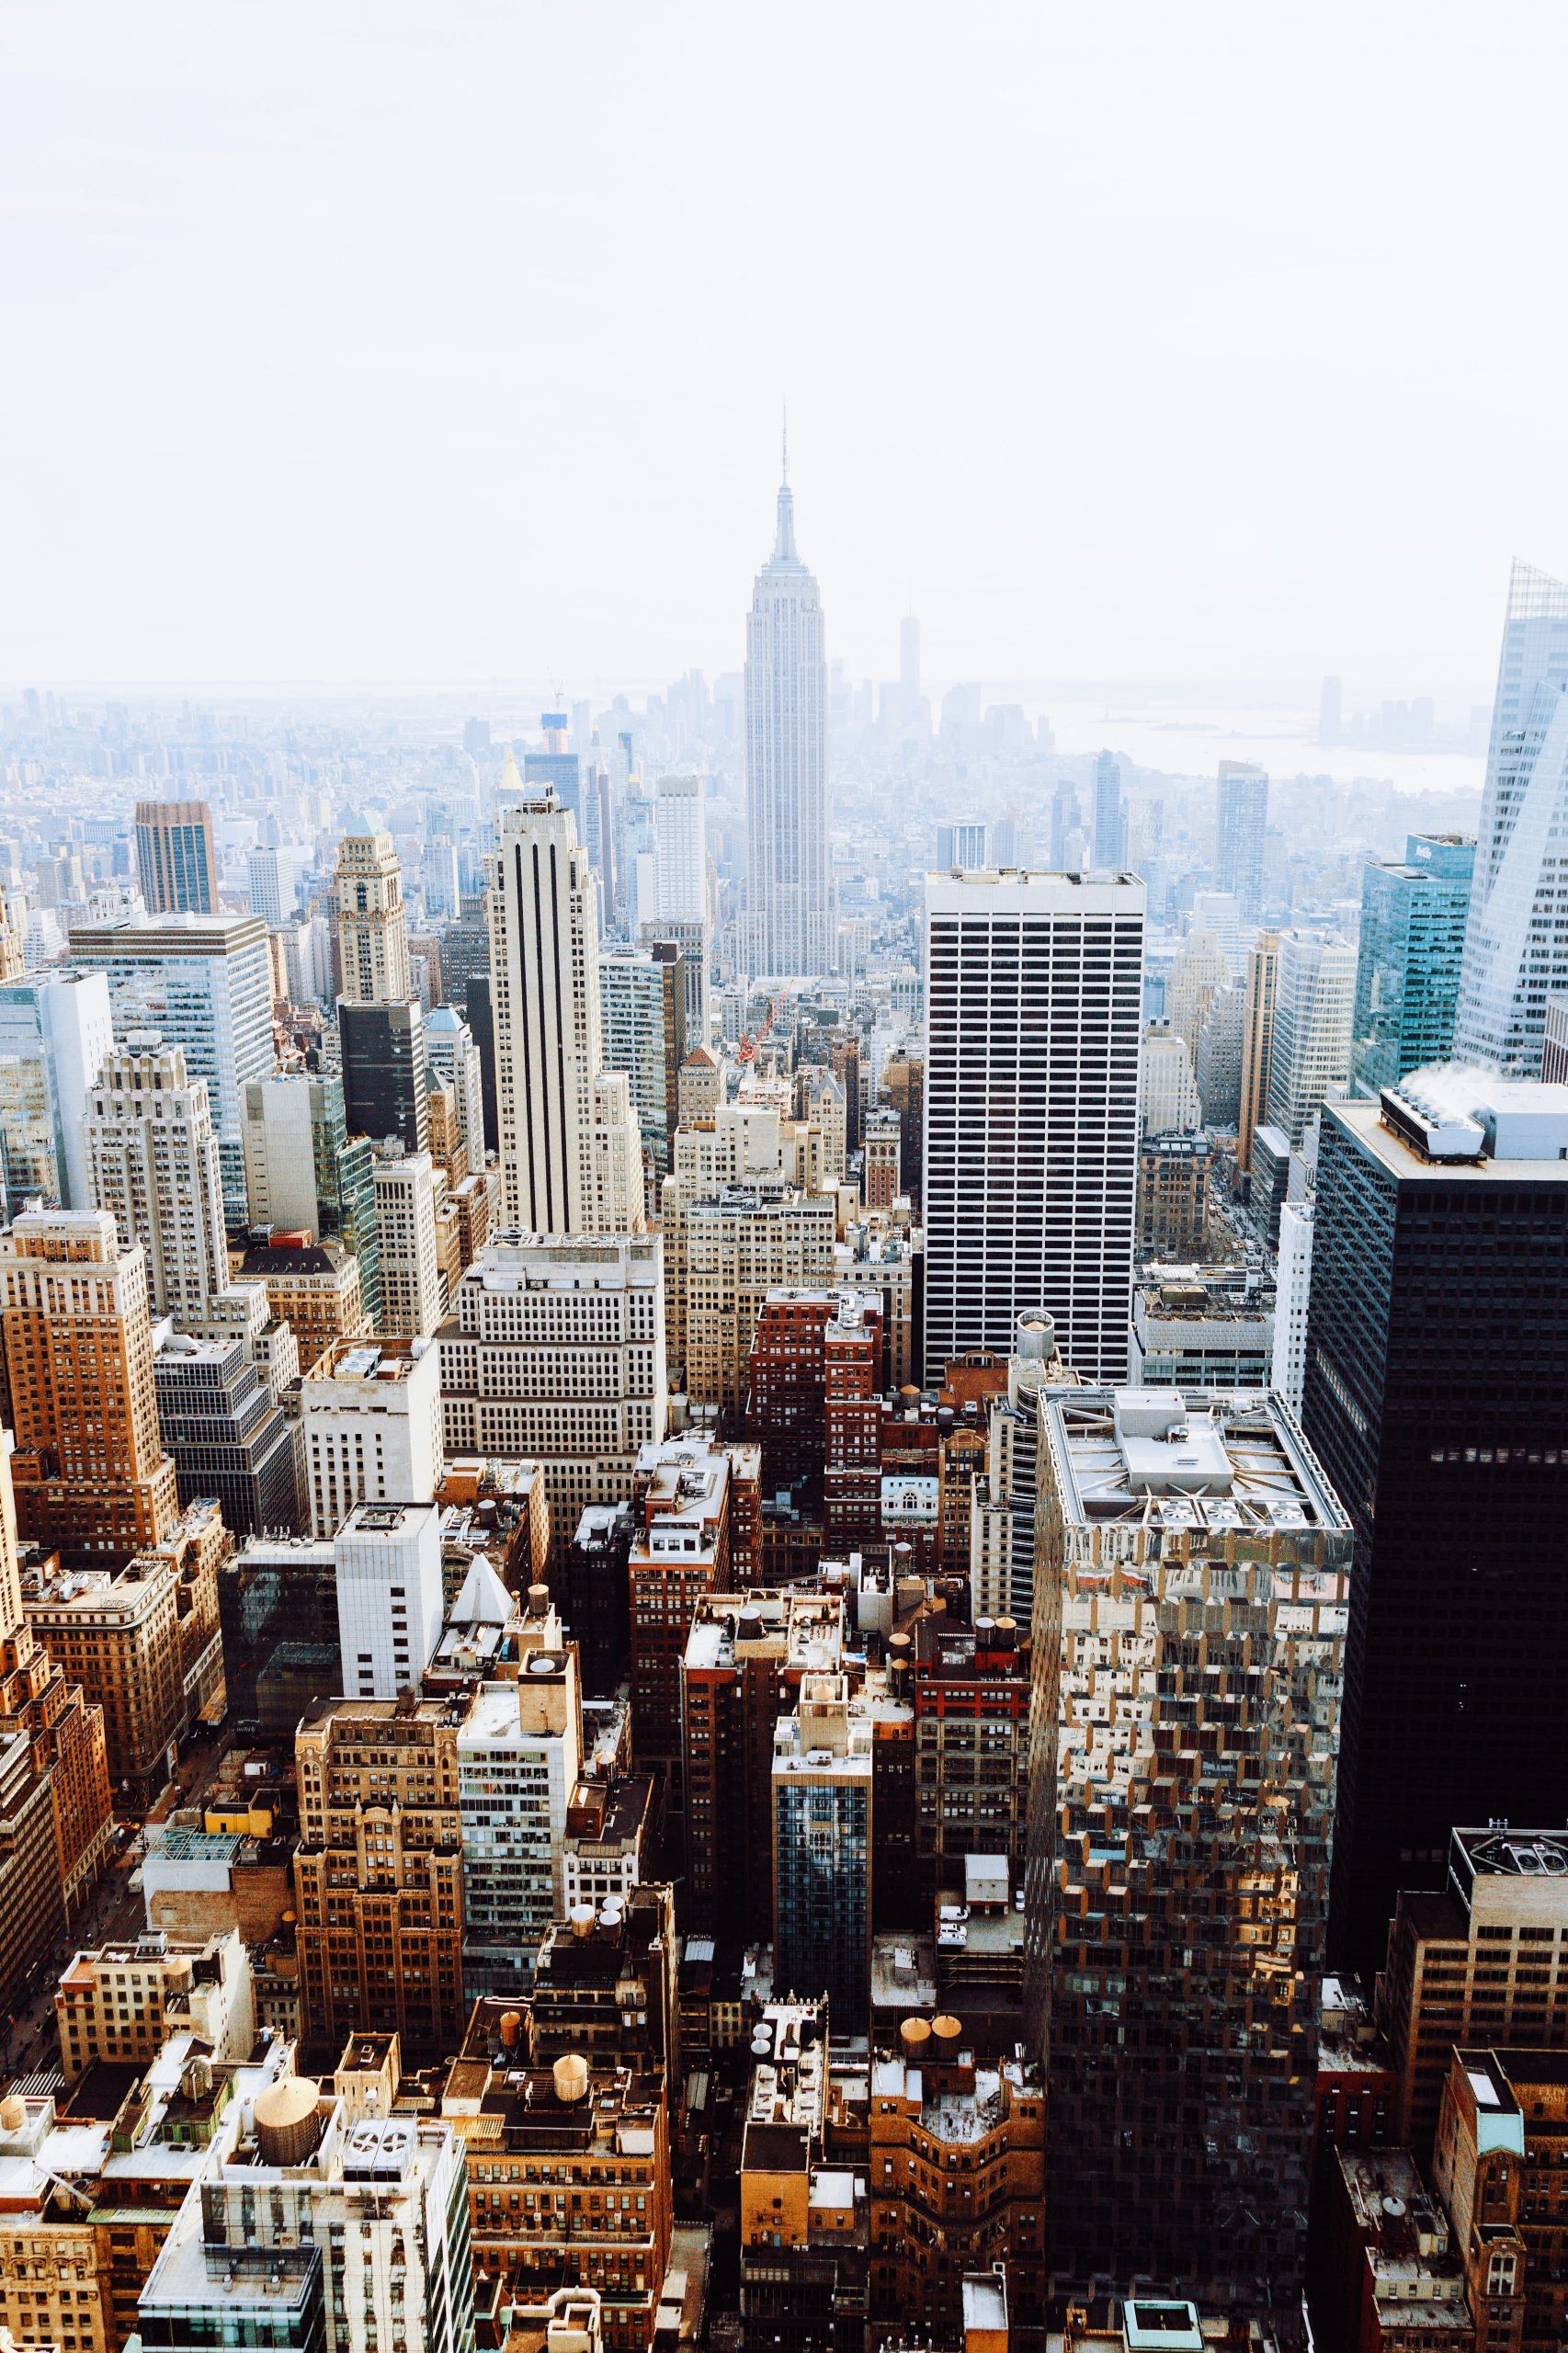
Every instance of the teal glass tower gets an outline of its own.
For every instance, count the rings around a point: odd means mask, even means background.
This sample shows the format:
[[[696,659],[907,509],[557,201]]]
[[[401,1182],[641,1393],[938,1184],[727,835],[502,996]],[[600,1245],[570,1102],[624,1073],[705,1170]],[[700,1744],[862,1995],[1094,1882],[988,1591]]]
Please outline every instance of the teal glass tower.
[[[1460,972],[1476,852],[1474,840],[1460,835],[1408,835],[1403,862],[1369,862],[1363,871],[1359,941],[1350,1059],[1350,1091],[1370,1100],[1415,1069],[1448,1059],[1452,1051]]]

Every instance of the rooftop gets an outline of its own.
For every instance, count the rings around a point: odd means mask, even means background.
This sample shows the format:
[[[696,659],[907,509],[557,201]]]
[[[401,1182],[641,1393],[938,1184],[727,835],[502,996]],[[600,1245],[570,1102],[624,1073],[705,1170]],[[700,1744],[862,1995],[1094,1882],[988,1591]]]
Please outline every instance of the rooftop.
[[[238,1273],[244,1278],[338,1276],[348,1263],[348,1254],[335,1244],[253,1244],[246,1247]]]
[[[1459,1827],[1451,1833],[1449,1871],[1462,1888],[1467,1879],[1495,1876],[1523,1879],[1568,1878],[1568,1830],[1517,1828],[1498,1823],[1483,1829]]]
[[[962,2316],[965,2334],[979,2331],[1006,2335],[1008,2326],[1006,2268],[999,2264],[992,2273],[965,2273],[962,2282]]]
[[[426,1353],[427,1344],[417,1341],[367,1340],[356,1337],[333,1341],[304,1377],[306,1388],[329,1381],[338,1383],[394,1384],[405,1382]]]
[[[753,1588],[746,1593],[711,1596],[699,1606],[687,1637],[685,1663],[689,1670],[729,1670],[751,1656],[765,1655],[808,1671],[830,1671],[839,1665],[844,1635],[843,1610],[839,1599],[807,1589]]]
[[[775,2001],[766,2005],[753,2032],[751,2049],[754,2063],[746,2115],[746,2126],[785,2125],[803,2128],[813,2135],[820,2132],[825,2110],[828,2061],[824,2017],[815,2001]]]
[[[74,1616],[120,1622],[133,1620],[151,1604],[164,1584],[178,1578],[178,1563],[170,1553],[160,1551],[139,1554],[119,1570],[99,1569],[70,1570],[58,1566],[58,1555],[50,1554],[35,1565],[25,1564],[22,1571],[23,1597],[29,1607],[51,1612],[70,1611]]]
[[[222,911],[208,913],[185,910],[127,915],[106,923],[70,926],[68,938],[72,956],[91,958],[121,953],[155,952],[162,949],[177,953],[208,953],[215,944],[223,953],[267,938],[266,924],[259,915]]]
[[[1410,1074],[1396,1088],[1384,1089],[1379,1104],[1337,1099],[1324,1105],[1324,1122],[1344,1130],[1361,1151],[1402,1182],[1480,1183],[1534,1182],[1568,1183],[1568,1086],[1505,1079],[1447,1063]]]
[[[633,1774],[610,1781],[582,1779],[574,1786],[569,1804],[566,1836],[568,1847],[577,1851],[602,1847],[619,1852],[636,1841],[651,1816],[654,1786],[652,1774]]]
[[[1051,1449],[1064,1514],[1071,1527],[1148,1518],[1165,1527],[1257,1532],[1319,1529],[1347,1539],[1350,1525],[1332,1488],[1287,1409],[1271,1394],[1082,1389],[1041,1393],[1042,1432]]]
[[[1477,2147],[1482,2154],[1495,2149],[1508,2149],[1522,2156],[1526,2147],[1526,2127],[1511,2077],[1513,2054],[1456,2048],[1451,2063],[1460,2070],[1473,2108]],[[1568,2053],[1523,2054],[1519,2080],[1561,2083],[1568,2079]]]
[[[399,1503],[362,1499],[352,1506],[335,1539],[338,1543],[348,1538],[397,1538],[403,1540],[415,1540],[437,1518],[438,1508],[434,1503]]]
[[[968,2050],[960,2051],[958,2063],[914,2064],[901,2056],[879,2056],[872,2062],[872,2097],[899,2099],[917,2109],[922,2126],[934,2138],[950,2145],[972,2144],[1002,2123],[1006,2107],[1005,2089],[1021,2093],[1038,2072],[1015,2060],[994,2064],[972,2064]]]
[[[1461,2275],[1457,2259],[1450,2255],[1448,2216],[1426,2185],[1413,2156],[1402,2148],[1341,2149],[1336,2154],[1358,2234],[1371,2253],[1375,2289],[1398,2281],[1414,2301],[1440,2301],[1461,2292]]]

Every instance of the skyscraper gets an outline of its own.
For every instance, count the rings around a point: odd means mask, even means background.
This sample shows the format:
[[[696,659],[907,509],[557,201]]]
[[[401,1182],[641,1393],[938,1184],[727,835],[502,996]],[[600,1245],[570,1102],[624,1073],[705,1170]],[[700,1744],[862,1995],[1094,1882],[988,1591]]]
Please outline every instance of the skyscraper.
[[[21,978],[24,968],[23,944],[16,926],[16,920],[4,892],[0,890],[0,983]]]
[[[1165,990],[1165,1015],[1172,1029],[1183,1039],[1194,1066],[1201,1031],[1216,995],[1227,984],[1230,967],[1220,939],[1214,932],[1195,928],[1190,930],[1172,966]]]
[[[1267,1118],[1295,1146],[1300,1144],[1306,1126],[1332,1089],[1343,1086],[1347,1077],[1358,951],[1345,941],[1321,939],[1292,930],[1280,938],[1273,1016]]]
[[[361,816],[340,843],[336,875],[342,994],[337,1004],[345,1115],[350,1134],[380,1141],[394,1139],[412,1154],[427,1148],[426,1065],[421,1003],[413,995],[401,862],[390,835]]]
[[[1126,808],[1121,794],[1121,765],[1114,754],[1108,750],[1099,755],[1096,768],[1093,841],[1093,858],[1096,868],[1115,871],[1125,866],[1127,842]]]
[[[936,868],[941,870],[983,869],[990,863],[987,842],[987,825],[983,820],[971,819],[938,824],[936,829]]]
[[[1274,1005],[1278,973],[1278,940],[1275,933],[1262,933],[1249,952],[1245,978],[1240,1103],[1237,1146],[1237,1167],[1244,1174],[1250,1171],[1253,1136],[1257,1127],[1267,1122],[1273,1043]]]
[[[1568,825],[1568,585],[1517,560],[1511,576],[1460,987],[1454,1049],[1458,1059],[1528,1078],[1540,1074],[1546,995],[1568,984],[1568,858],[1559,852],[1559,837]]]
[[[452,1006],[434,1006],[424,1029],[429,1070],[439,1081],[451,1086],[455,1098],[458,1128],[471,1173],[483,1171],[485,1152],[483,1091],[482,1057],[472,1031]]]
[[[564,1643],[560,1620],[550,1608],[527,1619],[522,1639],[529,1643],[518,1675],[505,1680],[486,1678],[472,1699],[458,1739],[460,1818],[463,1844],[464,1982],[469,1999],[480,1993],[516,1994],[528,1984],[540,1944],[553,1923],[566,1918],[563,1856],[568,1813],[582,1762],[582,1718],[578,1655],[575,1643]],[[452,1616],[470,1631],[476,1621],[463,1611],[486,1605],[466,1592]],[[508,1619],[517,1606],[502,1590],[490,1606],[508,1605]]]
[[[428,1148],[427,1059],[423,1015],[419,998],[411,996],[401,1002],[358,1003],[340,998],[338,1011],[342,1088],[347,1126],[351,1136],[381,1142],[392,1138],[412,1153]]]
[[[600,959],[600,982],[605,1059],[608,1069],[626,1074],[652,1169],[659,1178],[670,1172],[673,1139],[678,1125],[679,1073],[686,1055],[686,998],[681,961],[672,946],[667,955],[608,954]]]
[[[273,1068],[271,968],[267,930],[260,918],[250,915],[187,913],[74,928],[70,936],[73,961],[108,976],[115,1035],[123,1038],[135,1029],[156,1029],[167,1043],[181,1046],[189,1075],[206,1080],[219,1148],[225,1215],[232,1227],[242,1227],[246,1216],[241,1096],[246,1080],[267,1077]]]
[[[1561,1400],[1568,1384],[1568,1089],[1507,1082],[1452,1067],[1414,1074],[1378,1103],[1341,1102],[1325,1107],[1319,1155],[1301,1423],[1356,1522],[1358,1566],[1349,1645],[1335,1888],[1336,1947],[1374,1967],[1398,1889],[1440,1884],[1450,1827],[1470,1819],[1562,1820],[1568,1815],[1568,1760],[1559,1726],[1568,1654],[1561,1531],[1568,1521],[1568,1446],[1562,1443]]]
[[[1051,844],[1050,869],[1054,871],[1077,870],[1083,864],[1083,816],[1076,791],[1070,783],[1059,785],[1052,796],[1051,806]]]
[[[1269,779],[1262,768],[1249,763],[1221,761],[1218,774],[1215,874],[1216,890],[1234,895],[1244,921],[1256,922],[1262,908]]]
[[[571,1542],[585,1506],[624,1497],[640,1449],[664,1438],[667,1413],[662,1245],[658,1235],[553,1238],[514,1233],[494,1236],[460,1279],[453,1312],[437,1338],[442,1420],[448,1452],[508,1460],[539,1459],[545,1464],[553,1539],[559,1553]]]
[[[340,958],[344,1000],[350,1004],[403,1003],[411,995],[406,915],[402,897],[402,866],[391,835],[361,816],[340,843],[336,870]]]
[[[271,930],[281,929],[293,915],[296,896],[293,851],[281,846],[266,844],[251,850],[247,857],[248,900],[251,911],[260,916]]]
[[[248,1356],[242,1337],[196,1337],[176,1333],[165,1338],[153,1361],[160,1434],[174,1461],[182,1510],[204,1497],[217,1500],[225,1527],[238,1538],[295,1529],[299,1517],[294,1427],[276,1401],[263,1368]]]
[[[303,2353],[312,2348],[395,2341],[402,2353],[474,2353],[474,2301],[463,2148],[456,2129],[438,2119],[391,2115],[396,2083],[376,2080],[369,2107],[357,2105],[347,2071],[324,2086],[288,2074],[269,2053],[278,2080],[267,2082],[263,2063],[239,2071],[228,2114],[213,2134],[203,2176],[176,2214],[133,2313],[138,2338],[150,2353],[230,2341]],[[359,2023],[404,2024],[416,2040],[432,2015],[460,2035],[461,2011],[392,1998],[386,1971]],[[454,1864],[418,1854],[409,1865],[408,1880],[430,1902],[432,1887],[449,1894]],[[379,1928],[405,1909],[378,1865],[366,1908]],[[429,1768],[431,1754],[396,1726],[403,1747],[377,1749],[378,1763],[402,1765],[405,1752]],[[415,1970],[434,1947],[446,1968],[445,1940],[415,1933]],[[332,1918],[354,1914],[354,1902],[331,1880]],[[378,1796],[366,1809],[381,1829],[389,1799]],[[343,2018],[324,2005],[312,2015],[342,2031]],[[361,1786],[392,1788],[392,1775],[360,1774]],[[254,2133],[242,2148],[236,2129],[242,2111]],[[347,1800],[334,1790],[335,1804],[353,1821]],[[376,2055],[385,2066],[386,2041],[378,2036]],[[416,1777],[410,1795],[426,1802]]]
[[[332,1538],[356,1503],[426,1502],[436,1494],[444,1469],[439,1372],[434,1347],[418,1351],[412,1341],[369,1342],[355,1336],[333,1343],[316,1354],[303,1378],[300,1397],[310,1531],[315,1538]]]
[[[398,1142],[375,1147],[373,1172],[381,1294],[380,1331],[388,1337],[427,1338],[434,1336],[444,1309],[437,1236],[437,1192],[435,1170],[429,1153],[407,1154]]]
[[[948,1361],[978,1346],[1009,1351],[1021,1314],[1042,1306],[1053,1316],[1062,1352],[1087,1380],[1125,1378],[1131,1314],[1138,1152],[1144,892],[1136,877],[1098,873],[1077,877],[1036,873],[926,877],[925,1118],[926,1377],[938,1384]]]
[[[577,835],[574,817],[547,790],[519,798],[502,812],[500,847],[490,858],[488,902],[505,1221],[514,1230],[551,1235],[632,1230],[642,1222],[642,1144],[628,1097],[619,1154],[608,1132],[595,1132],[618,1108],[598,1094],[604,1058],[601,1021],[597,879]],[[625,1167],[607,1188],[603,1163],[606,1154]]]
[[[1059,2290],[1153,2279],[1213,2303],[1285,2315],[1301,2295],[1320,1983],[1324,1953],[1341,1677],[1350,1592],[1351,1524],[1290,1416],[1273,1398],[1091,1388],[1041,1392],[1025,1923],[1026,2012],[1048,2063],[1051,2268]]]
[[[660,920],[706,923],[708,910],[705,788],[701,775],[678,771],[660,777],[655,790],[654,820],[657,869],[657,914]]]
[[[101,972],[58,969],[0,983],[0,1172],[4,1176],[6,1216],[18,1215],[28,1199],[37,1196],[51,1206],[85,1210],[93,1206],[83,1121],[90,1089],[114,1040],[108,981]]]
[[[219,891],[211,809],[206,801],[171,802],[142,800],[135,805],[134,823],[138,874],[144,903],[150,914],[162,915],[187,911],[210,915],[218,911]]]
[[[132,1031],[121,1050],[107,1056],[88,1099],[84,1129],[88,1153],[93,1207],[112,1213],[122,1250],[143,1245],[152,1307],[182,1322],[201,1319],[213,1294],[228,1285],[228,1264],[220,1165],[205,1081],[188,1077],[182,1048],[165,1045],[156,1032]]]
[[[115,1566],[162,1540],[177,1518],[176,1473],[161,1440],[155,1395],[145,1254],[141,1245],[121,1252],[109,1213],[35,1211],[19,1215],[0,1240],[0,1329],[17,1449],[13,1471],[20,1533],[61,1552],[65,1566]]]
[[[102,1711],[87,1706],[74,1679],[70,1686],[34,1636],[25,1618],[10,1466],[11,1435],[0,1427],[0,1709],[6,1722],[0,1736],[0,2001],[16,2003],[21,1976],[78,1911],[102,1865],[112,1831]]]
[[[558,807],[570,812],[578,824],[580,839],[586,836],[582,803],[579,756],[568,748],[569,714],[561,710],[540,713],[540,725],[545,738],[543,750],[524,752],[523,782],[531,792],[553,791]]]
[[[341,1080],[302,1072],[288,1072],[247,1084],[244,1093],[245,1174],[251,1226],[306,1234],[312,1243],[338,1243],[358,1261],[360,1304],[373,1323],[381,1313],[380,1256],[370,1140],[348,1134]]]
[[[705,782],[699,774],[676,773],[659,779],[654,805],[658,938],[678,950],[686,998],[685,1029],[690,1043],[706,1043],[709,1032],[709,968],[710,939],[708,891]],[[643,926],[639,943],[645,948],[653,944]]]
[[[826,677],[823,618],[816,582],[796,551],[792,504],[786,471],[778,496],[775,550],[757,575],[748,624],[745,682],[747,817],[747,881],[744,927],[745,961],[751,975],[820,975],[832,971],[834,948],[829,856],[825,736]]]
[[[360,1501],[353,1506],[335,1537],[335,1574],[342,1689],[355,1698],[393,1699],[417,1686],[439,1640],[444,1613],[439,1509],[433,1501]]]
[[[1300,1415],[1302,1403],[1316,1202],[1310,1199],[1280,1205],[1271,1386],[1286,1399],[1294,1413]]]
[[[834,2018],[846,2033],[866,2030],[871,1926],[873,1728],[869,1710],[852,1699],[846,1676],[810,1672],[801,1677],[798,1706],[775,1729],[772,1766],[776,1983],[792,1991],[807,1985],[826,1990]]]
[[[1449,1059],[1452,1048],[1459,984],[1475,858],[1475,842],[1461,835],[1411,835],[1403,862],[1369,861],[1364,868],[1350,1063],[1351,1093],[1370,1099],[1416,1068]]]
[[[1247,996],[1244,983],[1238,982],[1216,993],[1200,1031],[1194,1066],[1204,1121],[1211,1130],[1233,1131],[1238,1126]]]

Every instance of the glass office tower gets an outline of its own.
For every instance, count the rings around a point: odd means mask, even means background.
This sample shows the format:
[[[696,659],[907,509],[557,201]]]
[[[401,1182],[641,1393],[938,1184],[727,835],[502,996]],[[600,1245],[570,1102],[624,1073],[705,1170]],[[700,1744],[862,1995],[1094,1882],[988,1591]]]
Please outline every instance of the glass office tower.
[[[1568,585],[1516,561],[1510,583],[1456,1024],[1456,1051],[1460,1059],[1528,1078],[1540,1072],[1546,996],[1568,986],[1568,869],[1562,838],[1568,817]]]
[[[1380,1963],[1397,1892],[1442,1885],[1449,1832],[1459,1822],[1568,1819],[1568,1749],[1562,1733],[1562,1693],[1568,1686],[1568,1586],[1562,1571],[1568,1509],[1568,1092],[1452,1068],[1415,1074],[1381,1104],[1327,1103],[1322,1120],[1301,1423],[1355,1523],[1358,1571],[1349,1638],[1333,1905],[1334,1951],[1369,1971]]]
[[[1350,1066],[1351,1093],[1371,1098],[1417,1067],[1448,1059],[1452,1049],[1460,967],[1475,856],[1474,839],[1458,835],[1411,835],[1402,861],[1369,862],[1364,869]]]

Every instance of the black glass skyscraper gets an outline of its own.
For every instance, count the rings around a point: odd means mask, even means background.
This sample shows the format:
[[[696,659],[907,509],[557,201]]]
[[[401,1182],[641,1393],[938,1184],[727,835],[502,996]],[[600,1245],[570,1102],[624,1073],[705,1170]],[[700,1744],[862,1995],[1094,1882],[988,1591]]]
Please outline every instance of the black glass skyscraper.
[[[1347,1650],[1333,1910],[1337,1953],[1369,1968],[1380,1960],[1396,1891],[1441,1883],[1450,1829],[1496,1817],[1545,1822],[1568,1818],[1568,1747],[1562,1719],[1568,1677],[1568,1094],[1449,1070],[1415,1074],[1379,1103],[1334,1102],[1324,1106],[1302,1415],[1305,1430],[1354,1521],[1358,1566]]]
[[[426,1149],[428,1139],[423,1014],[417,999],[388,1003],[354,1003],[340,998],[338,1011],[344,1108],[349,1134],[368,1136],[375,1142],[395,1137],[410,1154]]]

